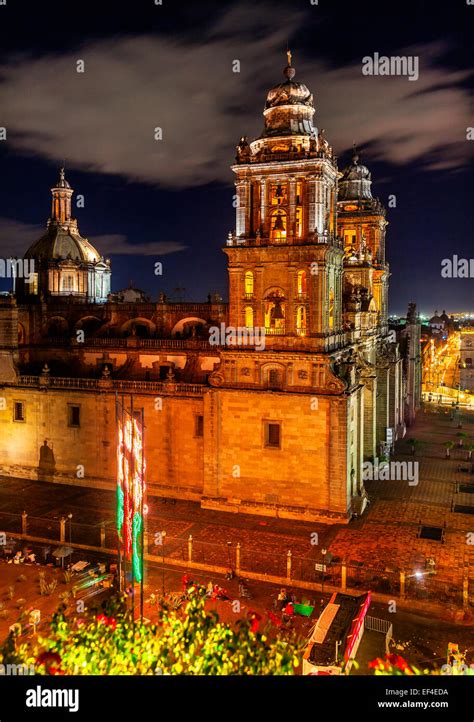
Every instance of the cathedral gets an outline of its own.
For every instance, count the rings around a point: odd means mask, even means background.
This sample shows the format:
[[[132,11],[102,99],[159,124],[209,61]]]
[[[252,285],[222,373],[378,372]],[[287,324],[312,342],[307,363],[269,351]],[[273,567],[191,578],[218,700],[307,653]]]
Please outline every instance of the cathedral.
[[[332,523],[343,523],[364,512],[367,501],[362,474],[362,462],[384,455],[395,439],[405,434],[404,405],[406,382],[398,345],[387,321],[389,267],[385,259],[386,210],[372,194],[371,174],[354,149],[350,164],[341,172],[325,131],[315,126],[313,95],[304,83],[296,81],[290,53],[282,80],[267,93],[262,134],[252,141],[242,136],[232,170],[236,178],[236,223],[223,248],[228,264],[229,302],[215,296],[202,303],[173,303],[161,293],[156,303],[132,288],[120,293],[111,292],[111,263],[81,234],[71,211],[73,192],[62,168],[52,192],[52,207],[45,234],[28,249],[24,258],[34,262],[34,272],[27,278],[16,278],[13,292],[0,298],[0,475],[108,489],[116,486],[117,433],[115,407],[117,395],[144,414],[148,495],[193,500],[204,508]],[[235,342],[210,342],[210,333],[216,328],[244,330],[261,329],[264,343],[256,343],[256,334],[240,335]]]

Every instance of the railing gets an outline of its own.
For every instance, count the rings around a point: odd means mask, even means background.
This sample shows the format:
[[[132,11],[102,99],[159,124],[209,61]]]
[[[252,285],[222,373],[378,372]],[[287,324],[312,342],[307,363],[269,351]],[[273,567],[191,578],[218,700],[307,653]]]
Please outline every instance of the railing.
[[[330,233],[324,234],[325,233],[318,234],[314,233],[314,235],[305,237],[294,237],[281,240],[273,239],[269,237],[242,237],[234,236],[226,238],[226,245],[232,247],[267,246],[280,246],[309,245],[330,244],[339,248],[342,248],[342,239]]]
[[[285,335],[285,328],[265,328],[265,333],[266,335],[277,336],[281,336]]]
[[[207,350],[211,346],[207,339],[189,337],[184,339],[168,338],[146,338],[132,337],[124,338],[102,337],[86,337],[85,343],[78,344],[74,338],[58,337],[51,337],[33,345],[54,347],[55,346],[71,346],[84,348],[89,347],[116,347],[125,348],[130,345],[139,348],[173,348],[177,349],[186,348],[191,348]],[[130,344],[129,339],[134,339]]]
[[[109,387],[111,390],[132,392],[165,393],[203,394],[207,387],[203,384],[192,384],[168,382],[111,379],[95,379],[64,377],[42,376],[23,375],[18,378],[18,385],[59,388],[75,388],[80,389],[103,390]]]

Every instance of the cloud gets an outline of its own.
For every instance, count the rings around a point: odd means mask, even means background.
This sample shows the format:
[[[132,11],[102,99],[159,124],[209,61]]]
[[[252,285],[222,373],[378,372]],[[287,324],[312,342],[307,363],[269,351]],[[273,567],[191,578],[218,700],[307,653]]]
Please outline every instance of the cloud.
[[[4,67],[0,78],[0,105],[3,109],[2,124],[7,126],[9,145],[26,154],[38,154],[56,163],[66,156],[68,167],[122,176],[128,180],[179,188],[232,180],[229,166],[233,160],[235,145],[241,135],[257,136],[263,126],[262,112],[267,89],[281,81],[286,43],[305,22],[305,14],[269,6],[242,4],[224,12],[199,39],[182,34],[128,36],[93,41],[68,53],[18,59]],[[469,94],[462,84],[469,72],[452,71],[440,63],[446,48],[438,42],[396,52],[420,56],[420,78],[410,83],[406,77],[364,76],[361,71],[362,57],[373,54],[378,48],[362,48],[360,62],[335,68],[322,59],[310,60],[295,52],[296,79],[306,83],[314,93],[316,105],[315,123],[328,129],[326,135],[338,154],[350,147],[353,141],[370,146],[372,156],[398,165],[418,161],[424,169],[453,168],[466,163],[473,144],[465,140],[466,128],[470,123]],[[85,61],[85,73],[76,72],[77,60]],[[162,128],[163,140],[154,140],[155,128]],[[240,72],[233,72],[234,60],[240,61]]]
[[[166,241],[160,242],[161,241],[146,243],[131,243],[121,234],[95,236],[93,240],[93,244],[104,256],[115,255],[125,255],[158,256],[167,255],[187,249],[187,245],[177,242]]]
[[[44,226],[25,223],[12,219],[0,217],[0,256],[4,258],[13,257],[22,257],[29,246],[41,237],[45,230]]]
[[[104,256],[121,255],[161,256],[185,250],[187,246],[177,242],[160,241],[148,243],[130,243],[123,234],[106,234],[96,236],[90,240],[94,247]],[[0,256],[4,258],[13,257],[22,257],[28,248],[44,234],[45,226],[24,223],[20,221],[3,217],[0,217]]]

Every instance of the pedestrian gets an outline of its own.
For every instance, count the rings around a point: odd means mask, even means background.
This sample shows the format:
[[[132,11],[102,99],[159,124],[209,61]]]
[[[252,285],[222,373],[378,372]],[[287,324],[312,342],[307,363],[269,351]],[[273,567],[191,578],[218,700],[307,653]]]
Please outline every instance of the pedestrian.
[[[211,598],[213,593],[214,586],[212,581],[210,580],[207,586],[206,596],[209,598]]]
[[[280,610],[284,610],[283,609],[286,603],[287,593],[286,595],[286,590],[285,588],[281,588],[277,599]]]
[[[183,592],[187,592],[187,588],[190,583],[190,578],[188,573],[184,573],[182,577],[182,588]]]

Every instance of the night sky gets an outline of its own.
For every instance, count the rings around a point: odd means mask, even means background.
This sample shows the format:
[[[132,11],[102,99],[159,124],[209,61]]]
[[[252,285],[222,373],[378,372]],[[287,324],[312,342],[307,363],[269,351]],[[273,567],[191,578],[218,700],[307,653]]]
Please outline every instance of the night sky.
[[[263,126],[262,112],[268,89],[282,81],[287,41],[292,51],[297,81],[305,82],[315,95],[315,126],[324,129],[338,156],[340,170],[347,164],[354,140],[362,150],[361,161],[372,170],[373,193],[384,202],[394,193],[398,207],[388,209],[388,259],[391,267],[390,312],[405,313],[408,301],[416,301],[421,312],[473,310],[473,279],[441,279],[440,267],[443,257],[473,257],[473,141],[466,140],[466,128],[474,125],[472,101],[472,58],[474,7],[461,0],[440,4],[420,1],[386,3],[295,0],[291,2],[187,2],[164,0],[160,7],[153,0],[74,2],[8,0],[0,9],[0,127],[7,127],[7,140],[0,143],[0,256],[21,255],[41,234],[50,210],[50,190],[65,157],[68,182],[85,198],[85,208],[73,209],[81,232],[106,256],[111,256],[113,291],[133,283],[156,299],[160,289],[177,299],[200,301],[216,290],[227,298],[226,263],[221,249],[230,230],[235,228],[232,165],[239,136],[257,137]],[[419,56],[420,76],[415,83],[401,76],[376,77],[361,74],[362,57],[375,54]],[[155,261],[163,262],[163,277],[154,276]],[[154,128],[163,128],[163,141],[154,140]],[[77,60],[85,61],[85,73],[76,72]],[[240,74],[232,71],[234,59],[241,61]],[[7,279],[0,288],[11,287]]]

